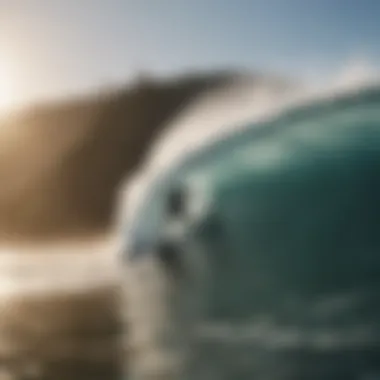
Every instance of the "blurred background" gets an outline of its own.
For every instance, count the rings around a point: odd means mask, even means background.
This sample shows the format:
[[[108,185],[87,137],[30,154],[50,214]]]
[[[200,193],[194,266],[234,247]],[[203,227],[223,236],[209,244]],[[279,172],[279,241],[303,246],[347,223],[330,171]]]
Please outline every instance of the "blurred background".
[[[380,2],[369,0],[191,0],[0,0],[0,380],[75,380],[116,379],[120,378],[121,326],[119,315],[119,268],[114,241],[114,221],[117,191],[139,168],[153,141],[175,120],[209,95],[199,115],[205,120],[209,111],[222,122],[227,109],[230,122],[251,116],[257,88],[271,90],[266,102],[276,102],[276,94],[295,89],[337,82],[348,83],[376,77],[380,60]],[[211,108],[210,97],[218,100]]]

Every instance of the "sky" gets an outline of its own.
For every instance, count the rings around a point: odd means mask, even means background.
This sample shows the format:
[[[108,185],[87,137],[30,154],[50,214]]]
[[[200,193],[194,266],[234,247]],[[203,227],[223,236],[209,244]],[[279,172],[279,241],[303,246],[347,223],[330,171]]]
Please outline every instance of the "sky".
[[[308,77],[322,75],[342,65],[348,60],[363,57],[377,64],[380,60],[380,1],[376,0],[0,0],[0,105],[24,104],[52,97],[59,97],[120,84],[126,81],[141,70],[164,75],[191,69],[207,69],[233,67],[272,72],[293,76]]]

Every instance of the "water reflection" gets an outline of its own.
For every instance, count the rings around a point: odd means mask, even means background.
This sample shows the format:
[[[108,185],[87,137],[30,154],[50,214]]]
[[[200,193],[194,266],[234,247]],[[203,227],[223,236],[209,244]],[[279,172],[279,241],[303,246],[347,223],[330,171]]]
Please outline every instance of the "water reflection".
[[[0,259],[0,380],[74,380],[119,379],[121,374],[119,362],[121,351],[120,336],[118,270],[115,260],[107,253],[107,244],[96,242],[69,245],[31,248],[25,247],[15,247],[3,249]]]

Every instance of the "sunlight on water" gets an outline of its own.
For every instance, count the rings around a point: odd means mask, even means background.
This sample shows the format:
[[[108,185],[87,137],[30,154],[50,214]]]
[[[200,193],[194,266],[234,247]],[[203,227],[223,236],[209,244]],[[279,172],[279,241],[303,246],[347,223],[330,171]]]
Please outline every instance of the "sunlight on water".
[[[0,247],[0,380],[15,380],[27,379],[32,380],[53,379],[57,378],[79,380],[88,379],[119,378],[120,370],[118,359],[121,351],[120,338],[119,287],[120,265],[117,260],[115,247],[112,238],[104,237],[91,240],[46,244],[17,244]]]
[[[115,250],[111,242],[107,240],[103,241],[86,241],[69,244],[43,245],[33,247],[23,246],[0,247],[0,298],[9,297],[18,294],[47,293],[65,291],[71,291],[113,284],[117,282],[120,265],[116,262]]]

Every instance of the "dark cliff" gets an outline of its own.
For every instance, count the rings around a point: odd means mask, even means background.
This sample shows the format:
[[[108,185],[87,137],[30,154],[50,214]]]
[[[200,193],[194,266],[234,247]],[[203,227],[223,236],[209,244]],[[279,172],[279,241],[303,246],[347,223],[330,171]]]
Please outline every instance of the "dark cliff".
[[[4,240],[41,240],[72,237],[84,237],[106,232],[112,220],[115,194],[118,184],[132,172],[143,156],[150,143],[172,117],[204,91],[228,84],[235,77],[232,73],[225,72],[216,74],[203,74],[169,79],[141,81],[134,85],[111,93],[37,107],[4,121],[0,141],[3,145],[0,160],[0,238]]]

